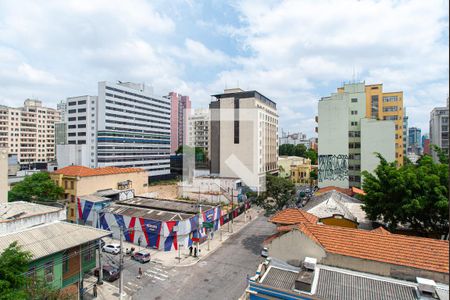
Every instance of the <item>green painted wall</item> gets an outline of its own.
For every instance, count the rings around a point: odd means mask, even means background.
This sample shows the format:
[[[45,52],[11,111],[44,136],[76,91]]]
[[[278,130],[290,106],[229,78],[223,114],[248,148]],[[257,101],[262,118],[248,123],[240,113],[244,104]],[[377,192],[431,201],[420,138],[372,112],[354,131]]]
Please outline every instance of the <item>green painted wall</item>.
[[[39,259],[31,262],[30,265],[30,269],[34,267],[36,268],[36,278],[44,278],[44,265],[49,262],[53,262],[53,281],[47,283],[53,288],[58,289],[62,288],[62,273],[63,275],[62,266],[62,260],[63,256],[62,251]]]

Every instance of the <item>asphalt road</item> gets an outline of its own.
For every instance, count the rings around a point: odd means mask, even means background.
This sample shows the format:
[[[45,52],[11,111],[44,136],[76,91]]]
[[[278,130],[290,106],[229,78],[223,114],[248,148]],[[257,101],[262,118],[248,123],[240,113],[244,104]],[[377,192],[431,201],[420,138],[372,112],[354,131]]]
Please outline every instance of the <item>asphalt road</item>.
[[[167,267],[154,263],[140,264],[130,260],[125,260],[124,281],[124,291],[134,299],[149,299],[154,300],[177,299],[189,300],[208,299],[238,299],[244,292],[247,285],[246,276],[254,274],[258,265],[262,260],[260,255],[263,240],[275,232],[275,227],[267,221],[266,217],[260,216],[240,231],[225,241],[222,246],[203,260],[190,267]],[[143,275],[141,279],[136,278],[138,267],[142,267]]]

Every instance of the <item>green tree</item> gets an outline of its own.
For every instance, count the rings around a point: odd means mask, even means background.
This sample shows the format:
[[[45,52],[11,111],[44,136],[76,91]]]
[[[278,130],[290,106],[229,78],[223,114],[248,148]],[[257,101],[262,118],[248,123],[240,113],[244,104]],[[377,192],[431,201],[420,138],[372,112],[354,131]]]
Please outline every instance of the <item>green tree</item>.
[[[371,220],[382,220],[391,230],[395,230],[400,224],[409,226],[418,233],[424,235],[443,234],[448,233],[449,226],[448,217],[448,164],[434,163],[430,156],[426,155],[419,159],[416,165],[410,164],[398,167],[395,162],[387,162],[381,155],[377,153],[380,163],[373,174],[364,171],[363,188],[366,194],[363,198],[364,203],[363,208]]]
[[[207,160],[207,155],[204,149],[200,147],[193,147],[186,145],[180,145],[178,149],[174,152],[177,154],[187,154],[194,155],[195,153],[195,160],[198,161],[202,161],[202,162]]]
[[[21,251],[20,247],[17,242],[13,242],[0,254],[0,299],[28,299],[25,289],[27,280],[24,274],[28,269],[28,265],[31,259],[31,255],[29,252]]]
[[[64,193],[64,189],[56,185],[50,177],[48,173],[42,172],[32,174],[31,176],[26,176],[24,180],[15,185],[9,192],[8,197],[9,201],[35,201],[52,202],[61,199]]]
[[[45,282],[39,278],[31,278],[26,275],[32,257],[31,253],[27,251],[23,251],[17,242],[12,242],[0,255],[0,300],[7,300],[16,299],[20,300],[24,299],[46,299],[48,300],[68,298],[61,294],[59,290],[54,290]]]
[[[431,145],[431,150],[437,154],[438,159],[441,164],[448,164],[449,161],[448,152],[443,150],[439,147],[436,145]]]
[[[311,148],[307,150],[305,154],[305,157],[311,160],[311,164],[316,165],[317,165],[318,157],[318,153],[313,149]]]
[[[266,191],[256,198],[255,203],[265,209],[268,214],[275,212],[282,209],[291,204],[295,203],[295,196],[296,192],[295,185],[288,179],[276,176],[271,175],[267,175],[266,180]]]
[[[290,144],[284,144],[279,146],[279,155],[282,156],[293,156],[294,154],[294,145]]]
[[[296,144],[293,150],[293,154],[294,156],[305,157],[307,149],[305,145],[301,144]]]

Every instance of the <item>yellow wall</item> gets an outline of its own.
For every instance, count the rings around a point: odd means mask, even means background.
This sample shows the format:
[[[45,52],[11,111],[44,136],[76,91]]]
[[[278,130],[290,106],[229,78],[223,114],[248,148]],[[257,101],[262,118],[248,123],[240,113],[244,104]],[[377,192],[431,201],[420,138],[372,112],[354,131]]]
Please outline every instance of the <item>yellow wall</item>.
[[[328,225],[344,227],[351,228],[358,228],[358,223],[352,221],[344,218],[340,218],[331,217],[327,218],[323,218],[318,221],[321,222],[324,224]]]
[[[378,114],[377,119],[382,120],[388,116],[397,116],[397,120],[394,121],[397,128],[395,132],[397,136],[396,141],[396,157],[398,165],[403,165],[404,156],[403,139],[403,92],[383,92],[383,88],[382,84],[376,84],[372,85],[366,85],[366,118],[372,118],[371,112],[372,114],[371,100],[373,95],[378,95]],[[387,97],[390,96],[397,96],[398,101],[394,102],[384,102],[382,97]],[[383,111],[385,107],[392,107],[397,106],[398,107],[397,111],[389,112],[385,112]]]
[[[280,168],[280,177],[289,177],[293,183],[310,184],[310,174],[312,166],[311,165],[311,160],[306,158],[294,156],[282,156],[284,157],[279,157],[278,164]]]
[[[69,200],[67,215],[67,220],[75,222],[76,220],[76,197],[91,194],[104,189],[118,189],[118,183],[124,181],[131,180],[131,188],[135,190],[135,195],[139,195],[148,192],[148,175],[146,171],[141,172],[116,174],[108,175],[81,177],[65,176],[61,174],[50,174],[51,178],[61,187],[64,188],[64,192],[66,194],[66,199]],[[73,189],[72,187],[71,182],[73,182]],[[67,182],[67,186],[66,188],[65,182]]]

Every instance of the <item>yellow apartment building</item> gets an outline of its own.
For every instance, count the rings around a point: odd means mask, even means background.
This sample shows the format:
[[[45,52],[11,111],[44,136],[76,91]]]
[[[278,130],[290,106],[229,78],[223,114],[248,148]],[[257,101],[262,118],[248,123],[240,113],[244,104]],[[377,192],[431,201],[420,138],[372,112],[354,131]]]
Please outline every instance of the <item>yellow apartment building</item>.
[[[391,92],[383,92],[383,84],[373,84],[371,85],[365,85],[366,101],[366,117],[369,118],[381,120],[393,120],[395,123],[395,140],[396,158],[397,162],[400,166],[403,165],[404,159],[403,129],[403,117],[404,113],[403,104],[403,91]],[[337,89],[339,93],[344,93],[344,88],[342,87]]]
[[[64,189],[65,197],[68,201],[67,219],[72,222],[76,222],[76,201],[77,197],[94,193],[101,190],[111,189],[116,190],[124,190],[133,189],[135,195],[145,194],[148,190],[148,174],[146,170],[139,168],[124,168],[114,167],[92,168],[81,166],[68,166],[50,173],[50,176],[55,183]]]
[[[366,85],[365,89],[366,91],[366,118],[375,118],[381,120],[393,120],[395,123],[395,138],[396,160],[399,165],[403,165],[404,158],[403,133],[403,117],[404,113],[403,106],[403,91],[393,92],[383,92],[383,84],[374,84],[372,85]]]

